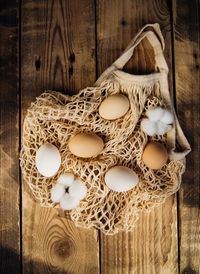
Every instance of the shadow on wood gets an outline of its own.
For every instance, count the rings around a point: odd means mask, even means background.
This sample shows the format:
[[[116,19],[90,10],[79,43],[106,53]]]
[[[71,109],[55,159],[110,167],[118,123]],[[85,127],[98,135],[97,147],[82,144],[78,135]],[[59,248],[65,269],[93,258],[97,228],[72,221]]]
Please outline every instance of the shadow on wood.
[[[18,254],[13,250],[10,248],[0,246],[0,273],[11,273],[13,274],[18,273],[20,272],[18,267],[20,264],[20,254]]]

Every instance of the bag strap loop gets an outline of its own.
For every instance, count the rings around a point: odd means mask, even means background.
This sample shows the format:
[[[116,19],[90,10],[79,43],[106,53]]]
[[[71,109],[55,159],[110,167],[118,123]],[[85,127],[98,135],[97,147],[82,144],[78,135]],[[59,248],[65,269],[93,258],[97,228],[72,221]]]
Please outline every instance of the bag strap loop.
[[[163,37],[158,23],[154,23],[156,24],[148,24],[143,27],[131,41],[125,50],[119,58],[109,67],[104,71],[98,79],[95,84],[95,86],[100,85],[104,80],[112,71],[124,69],[123,68],[125,65],[131,58],[135,49],[143,39],[147,38],[152,46],[154,50],[155,56],[155,70],[162,72],[168,73],[168,68],[167,64],[163,55],[163,51],[165,46]]]
[[[168,67],[164,57],[163,54],[164,47],[165,47],[162,35],[160,29],[159,25],[157,23],[155,24],[150,25],[150,24],[145,26],[136,36],[130,43],[123,54],[112,64],[118,69],[122,69],[127,62],[129,61],[133,54],[134,50],[140,43],[143,39],[147,38],[152,46],[152,49],[153,47],[155,53],[155,57],[156,69],[158,69],[158,71],[163,71],[163,70],[168,72]]]

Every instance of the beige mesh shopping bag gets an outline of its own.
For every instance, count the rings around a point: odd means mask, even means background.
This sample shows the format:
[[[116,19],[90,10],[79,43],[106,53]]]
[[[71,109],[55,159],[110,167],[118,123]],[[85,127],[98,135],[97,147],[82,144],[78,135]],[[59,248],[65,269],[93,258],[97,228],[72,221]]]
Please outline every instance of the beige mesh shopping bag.
[[[93,87],[84,88],[78,94],[71,97],[54,91],[47,91],[38,97],[28,110],[24,121],[21,156],[21,166],[24,179],[28,184],[35,198],[40,200],[41,206],[56,207],[60,205],[52,202],[50,192],[60,175],[70,172],[83,181],[87,188],[87,196],[77,207],[69,212],[71,218],[77,226],[88,228],[93,227],[100,229],[106,234],[114,234],[120,231],[132,231],[141,211],[149,211],[154,207],[164,202],[167,197],[179,190],[182,175],[185,169],[185,157],[190,151],[190,147],[181,129],[170,98],[168,83],[168,68],[163,55],[164,41],[158,24],[144,26],[131,42],[123,54],[101,75]],[[158,106],[168,108],[173,112],[175,119],[172,129],[167,134],[150,137],[141,130],[140,123],[146,112],[149,108]],[[103,150],[97,157],[85,159],[77,157],[70,152],[67,145],[71,137],[80,132],[94,132],[104,140],[105,145]],[[143,39],[147,39],[153,50],[155,72],[145,75],[135,75],[124,72],[123,68],[133,55],[134,50]],[[139,178],[139,182],[133,189],[123,192],[116,192],[108,188],[104,180],[104,176],[107,170],[116,165],[126,166],[134,170]],[[59,150],[61,154],[61,166],[56,175],[50,178],[46,178],[39,173],[35,165],[35,155],[39,147],[46,143],[54,144]],[[98,110],[101,103],[107,96],[119,93],[125,94],[129,98],[130,108],[124,117],[112,121],[103,119],[99,114]],[[142,154],[146,144],[153,140],[165,144],[169,153],[169,160],[160,170],[151,170],[142,162]]]

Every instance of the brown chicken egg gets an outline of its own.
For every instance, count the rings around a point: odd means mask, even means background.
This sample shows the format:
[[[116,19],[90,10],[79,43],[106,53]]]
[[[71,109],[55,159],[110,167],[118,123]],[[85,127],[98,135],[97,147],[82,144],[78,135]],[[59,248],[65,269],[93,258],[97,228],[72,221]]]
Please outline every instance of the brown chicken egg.
[[[142,157],[142,161],[143,161],[145,165],[151,169],[161,169],[167,162],[168,158],[168,154],[166,149],[164,145],[158,142],[149,142],[144,149]]]
[[[99,113],[101,117],[107,120],[114,120],[123,117],[127,112],[129,108],[130,102],[129,104],[129,100],[125,95],[121,94],[115,94],[107,97],[101,104],[99,108]]]
[[[96,157],[103,149],[104,147],[104,143],[102,139],[97,135],[93,133],[80,133],[71,138],[68,144],[68,149],[69,147],[70,152],[76,156],[84,158]]]

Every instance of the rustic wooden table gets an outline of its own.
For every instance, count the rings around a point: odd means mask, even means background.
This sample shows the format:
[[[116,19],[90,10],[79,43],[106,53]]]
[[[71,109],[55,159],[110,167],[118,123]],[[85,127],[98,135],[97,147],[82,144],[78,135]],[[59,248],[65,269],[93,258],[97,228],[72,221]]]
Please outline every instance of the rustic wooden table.
[[[1,154],[0,185],[0,273],[95,273],[134,273],[138,274],[153,273],[169,274],[180,273],[200,273],[199,213],[199,134],[200,130],[199,115],[200,94],[199,89],[199,0],[173,0],[169,1],[157,0],[44,0],[1,0],[0,29],[1,34],[0,53],[1,61],[0,65],[1,79],[0,97],[1,107],[0,156]],[[76,228],[72,222],[66,219],[55,209],[43,208],[32,199],[25,183],[21,177],[18,159],[22,126],[25,113],[31,102],[46,89],[52,89],[71,94],[84,87],[92,85],[97,77],[120,55],[131,39],[144,24],[159,22],[166,43],[165,56],[170,69],[169,78],[170,88],[179,119],[193,150],[187,158],[187,169],[184,175],[180,191],[168,199],[165,204],[155,209],[149,214],[142,214],[132,233],[120,233],[114,236],[106,236],[94,229],[87,230]],[[136,58],[135,65],[142,63],[144,58]],[[140,52],[144,53],[141,46]]]

